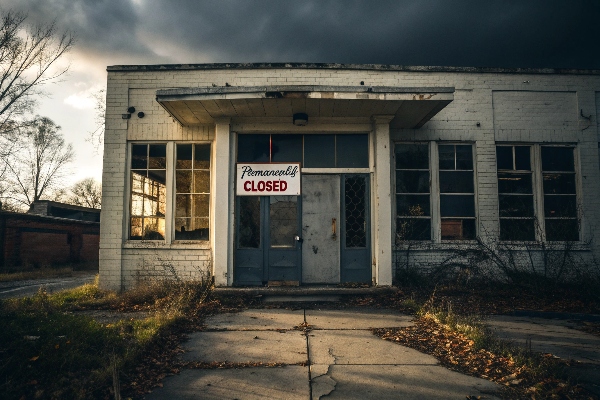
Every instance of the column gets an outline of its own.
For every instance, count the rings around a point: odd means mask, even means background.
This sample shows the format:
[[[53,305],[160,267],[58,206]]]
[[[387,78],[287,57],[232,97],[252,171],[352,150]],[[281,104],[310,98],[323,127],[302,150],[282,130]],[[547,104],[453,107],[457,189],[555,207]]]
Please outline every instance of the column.
[[[229,236],[228,231],[229,223],[228,219],[229,215],[229,188],[232,183],[230,180],[229,166],[230,142],[230,119],[218,119],[215,124],[214,157],[214,168],[213,179],[211,183],[211,190],[213,194],[211,215],[212,223],[212,232],[211,236],[213,267],[213,273],[216,286],[226,286],[228,281],[228,273]]]
[[[374,155],[374,197],[373,201],[374,209],[374,244],[373,255],[375,266],[375,283],[379,286],[388,286],[392,284],[392,220],[393,216],[392,209],[391,182],[392,178],[390,136],[389,123],[395,117],[392,115],[373,115]]]

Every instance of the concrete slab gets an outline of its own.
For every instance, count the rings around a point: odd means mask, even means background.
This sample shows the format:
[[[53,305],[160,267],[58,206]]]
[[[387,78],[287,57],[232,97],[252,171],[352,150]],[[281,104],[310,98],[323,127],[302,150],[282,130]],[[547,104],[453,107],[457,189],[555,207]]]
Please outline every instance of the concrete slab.
[[[287,329],[292,329],[304,322],[304,310],[270,309],[261,309],[259,310],[247,310],[237,313],[232,313],[220,314],[207,318],[206,323],[208,329],[245,330],[264,330]]]
[[[381,366],[334,365],[329,368],[327,375],[313,377],[313,386],[312,399],[318,399],[325,395],[327,399],[343,399],[347,400],[358,399],[401,399],[405,400],[418,399],[459,399],[463,400],[468,396],[480,396],[485,394],[484,399],[499,399],[492,394],[498,391],[499,387],[494,383],[448,370],[440,366],[421,365]]]
[[[411,326],[413,317],[399,314],[397,311],[382,309],[354,308],[356,309],[330,310],[306,310],[306,322],[314,329],[364,329],[375,328],[398,327]]]
[[[328,365],[332,364],[341,365],[355,364],[366,365],[422,364],[436,365],[438,361],[432,356],[424,354],[412,349],[384,340],[374,335],[368,330],[344,330],[324,331],[316,330],[309,333],[308,338],[308,345],[311,363]]]
[[[279,332],[275,331],[220,331],[216,332],[199,332],[189,335],[189,339],[183,346],[187,352],[183,354],[183,360],[204,362],[225,361],[237,363],[253,362],[297,364],[307,361],[307,352],[306,339],[302,332],[296,331]]]
[[[156,389],[145,397],[149,400],[176,399],[188,400],[193,399],[221,400],[226,399],[253,400],[276,399],[305,400],[309,398],[308,368],[299,366],[287,366],[278,368],[252,368],[230,369],[200,370],[184,370],[178,375],[166,378],[163,382],[164,388]]]
[[[492,316],[486,322],[499,338],[525,346],[531,340],[531,349],[536,352],[549,353],[564,359],[600,365],[600,337],[595,336],[572,328],[576,324],[569,321],[550,319],[503,316]]]

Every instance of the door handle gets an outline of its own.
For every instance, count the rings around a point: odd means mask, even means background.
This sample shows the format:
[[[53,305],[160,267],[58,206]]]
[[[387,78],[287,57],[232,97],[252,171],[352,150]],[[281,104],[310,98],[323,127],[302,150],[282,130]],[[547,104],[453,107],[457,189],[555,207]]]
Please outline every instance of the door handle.
[[[332,233],[331,238],[334,240],[336,240],[337,237],[336,232],[336,218],[332,218]]]

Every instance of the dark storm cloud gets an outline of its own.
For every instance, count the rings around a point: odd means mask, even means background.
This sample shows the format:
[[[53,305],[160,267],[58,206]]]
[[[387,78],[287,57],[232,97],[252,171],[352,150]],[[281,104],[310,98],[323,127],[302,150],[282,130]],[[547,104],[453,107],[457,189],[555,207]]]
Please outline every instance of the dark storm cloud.
[[[31,15],[38,19],[53,17],[66,27],[77,31],[79,39],[78,46],[107,55],[116,52],[130,54],[132,63],[187,62],[320,62],[471,66],[600,68],[599,38],[600,2],[595,0],[568,1],[532,0],[497,0],[493,1],[469,0],[304,0],[289,1],[275,0],[216,0],[212,1],[182,0],[163,1],[141,0],[134,2],[123,0],[4,0],[29,9]]]

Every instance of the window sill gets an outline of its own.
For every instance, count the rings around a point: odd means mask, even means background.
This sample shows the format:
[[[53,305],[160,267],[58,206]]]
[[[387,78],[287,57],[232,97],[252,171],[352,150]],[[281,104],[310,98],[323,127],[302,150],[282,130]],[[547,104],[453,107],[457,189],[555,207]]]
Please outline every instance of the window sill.
[[[203,249],[211,249],[210,241],[174,241],[169,244],[164,241],[159,240],[153,241],[148,240],[144,241],[145,240],[137,241],[129,240],[124,243],[123,248],[126,249],[151,249],[174,250],[180,250],[191,249],[196,250]]]
[[[410,250],[421,251],[443,251],[479,249],[481,246],[477,240],[468,240],[460,241],[444,241],[440,242],[426,241],[417,241],[405,242],[399,245],[393,246],[393,250],[400,251],[406,251]],[[537,242],[505,241],[495,243],[503,250],[526,251],[530,250],[535,251],[540,251],[544,250],[543,245],[546,251],[564,251],[565,247],[565,242],[547,242],[544,244]],[[589,244],[582,242],[570,242],[570,251],[591,251]]]

